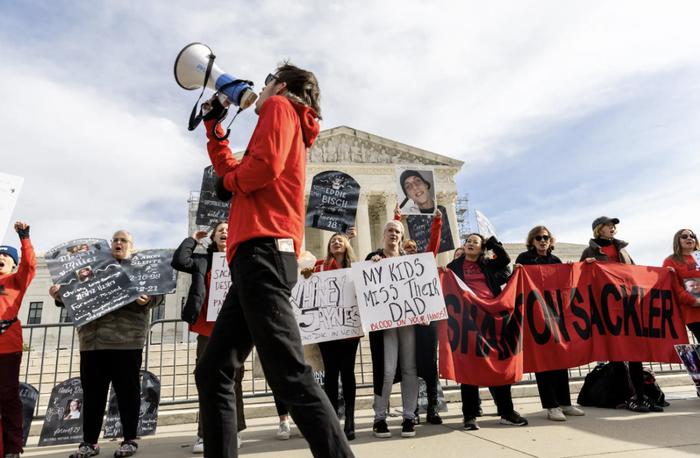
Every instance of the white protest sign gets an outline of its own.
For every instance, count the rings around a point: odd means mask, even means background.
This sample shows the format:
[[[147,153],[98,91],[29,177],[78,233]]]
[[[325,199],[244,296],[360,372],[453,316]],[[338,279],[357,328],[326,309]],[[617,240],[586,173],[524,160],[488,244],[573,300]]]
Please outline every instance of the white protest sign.
[[[0,244],[5,236],[7,228],[10,224],[12,215],[24,180],[22,177],[15,176],[3,173],[0,173]]]
[[[226,261],[225,253],[221,252],[215,252],[212,256],[212,264],[207,307],[208,307],[206,321],[216,321],[218,315],[224,302],[226,296],[230,288],[232,281],[229,267]]]
[[[432,253],[421,254],[388,258],[375,262],[369,261],[354,263],[351,268],[363,327],[367,331],[373,331],[417,324],[422,322],[442,320],[448,318],[439,279],[436,262]]]
[[[475,215],[478,227],[479,233],[487,239],[492,236],[496,237],[496,232],[494,227],[485,215],[478,210],[475,210]]]
[[[299,328],[303,345],[355,337],[360,337],[364,334],[362,328],[350,269],[339,269],[315,273],[307,279],[301,277],[291,292],[290,300]]]

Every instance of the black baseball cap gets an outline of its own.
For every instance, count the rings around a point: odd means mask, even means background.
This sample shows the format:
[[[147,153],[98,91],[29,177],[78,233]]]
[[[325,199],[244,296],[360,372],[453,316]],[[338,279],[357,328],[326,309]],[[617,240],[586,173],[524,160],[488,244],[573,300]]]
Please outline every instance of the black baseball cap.
[[[606,216],[602,216],[595,219],[592,224],[592,229],[595,230],[595,229],[598,225],[611,223],[616,225],[620,223],[620,220],[617,218],[611,218]]]

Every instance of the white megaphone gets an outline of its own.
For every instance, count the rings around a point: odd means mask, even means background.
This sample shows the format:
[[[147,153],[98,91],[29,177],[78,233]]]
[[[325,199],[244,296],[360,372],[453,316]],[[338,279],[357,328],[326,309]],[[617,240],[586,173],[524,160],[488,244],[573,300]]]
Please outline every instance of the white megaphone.
[[[235,105],[244,110],[253,104],[258,97],[252,89],[252,82],[238,79],[230,74],[223,72],[214,62],[215,57],[212,51],[208,46],[201,43],[191,43],[182,49],[175,60],[174,69],[174,74],[177,84],[187,90],[193,90],[205,87],[218,92],[220,101],[224,106]]]

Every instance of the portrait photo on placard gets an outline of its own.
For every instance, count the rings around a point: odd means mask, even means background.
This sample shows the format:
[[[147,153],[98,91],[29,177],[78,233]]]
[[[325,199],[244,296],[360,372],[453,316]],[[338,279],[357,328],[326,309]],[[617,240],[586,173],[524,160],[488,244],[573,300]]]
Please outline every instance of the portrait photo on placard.
[[[413,215],[430,214],[434,213],[436,202],[436,188],[433,170],[406,168],[397,168],[396,174],[397,178],[397,193],[399,209],[403,215]]]

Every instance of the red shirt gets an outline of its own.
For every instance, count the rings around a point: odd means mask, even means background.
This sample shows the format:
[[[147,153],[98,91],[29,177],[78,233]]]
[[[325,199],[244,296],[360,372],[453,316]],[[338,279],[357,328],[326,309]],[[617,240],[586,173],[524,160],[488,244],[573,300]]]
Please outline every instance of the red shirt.
[[[340,269],[341,268],[336,261],[334,257],[329,263],[324,259],[320,259],[316,261],[313,271],[315,272],[319,272],[323,271]]]
[[[619,259],[619,253],[615,245],[611,243],[611,244],[607,246],[603,246],[600,248],[601,252],[607,256],[609,262],[620,262]]]
[[[492,292],[488,286],[485,275],[477,262],[470,261],[465,258],[463,265],[463,274],[465,283],[473,290],[475,294],[481,298],[490,299],[494,297]]]
[[[316,115],[311,108],[293,102],[282,96],[272,96],[262,104],[259,114],[259,119],[244,155],[240,161],[233,157],[227,140],[219,141],[210,133],[215,120],[205,122],[209,140],[207,146],[210,159],[217,175],[223,178],[224,187],[234,194],[231,200],[229,219],[229,236],[227,240],[227,262],[231,262],[238,246],[247,240],[266,237],[293,239],[295,251],[299,256],[303,236],[305,219],[304,196],[307,150],[313,144],[320,130]],[[224,133],[219,124],[217,128],[220,135]]]
[[[675,271],[681,282],[681,284],[683,279],[696,278],[700,278],[700,266],[697,265],[692,255],[685,255],[682,262],[676,261],[671,255],[665,259],[663,263],[663,267],[672,267]],[[688,306],[681,309],[686,323],[693,323],[700,322],[700,307],[692,306]],[[683,287],[685,290],[685,286],[683,283]]]
[[[206,274],[205,294],[203,303],[201,307],[200,312],[195,322],[190,327],[190,331],[205,336],[211,336],[215,322],[216,321],[207,321],[208,302],[209,288],[211,277],[211,269]]]
[[[0,276],[0,320],[11,320],[17,318],[22,301],[28,287],[35,275],[36,271],[36,260],[34,251],[30,239],[26,238],[21,240],[21,258],[18,268],[16,272]],[[14,323],[2,334],[0,334],[0,354],[14,353],[22,351],[22,328],[19,320]]]

